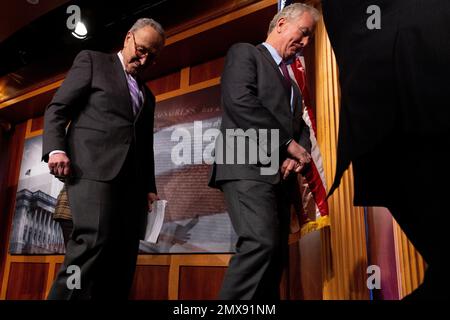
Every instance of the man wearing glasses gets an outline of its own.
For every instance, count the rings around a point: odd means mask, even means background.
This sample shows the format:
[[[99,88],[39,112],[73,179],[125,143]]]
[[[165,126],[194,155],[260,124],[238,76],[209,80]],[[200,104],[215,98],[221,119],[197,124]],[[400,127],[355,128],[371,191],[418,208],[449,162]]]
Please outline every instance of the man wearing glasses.
[[[49,294],[48,299],[126,299],[132,284],[140,238],[145,230],[146,213],[154,201],[158,199],[155,182],[153,144],[153,127],[155,98],[138,76],[145,66],[153,64],[164,45],[165,37],[162,27],[152,19],[143,18],[137,21],[126,35],[123,48],[119,53],[107,54],[91,51],[83,51],[78,54],[65,80],[46,109],[43,142],[43,160],[48,162],[50,173],[66,181],[69,202],[73,218],[73,231],[67,245],[65,260]],[[70,121],[67,133],[65,129]]]

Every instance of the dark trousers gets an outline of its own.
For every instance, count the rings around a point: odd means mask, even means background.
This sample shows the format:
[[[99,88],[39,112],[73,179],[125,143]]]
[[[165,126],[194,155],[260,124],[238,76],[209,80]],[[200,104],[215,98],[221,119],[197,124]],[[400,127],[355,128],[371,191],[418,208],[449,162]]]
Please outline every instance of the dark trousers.
[[[449,243],[448,236],[450,225],[450,211],[448,207],[448,185],[450,177],[448,166],[450,162],[450,157],[446,148],[439,149],[435,148],[436,152],[430,154],[429,160],[417,163],[408,170],[410,174],[403,177],[404,183],[398,185],[397,200],[387,207],[393,216],[409,239],[428,265],[422,285],[408,298],[415,299],[448,299],[450,283],[447,272],[448,248]]]
[[[423,282],[419,288],[406,298],[411,299],[449,299],[449,294],[448,290],[450,283],[448,279],[446,260],[449,258],[445,252],[448,252],[448,240],[447,236],[449,225],[449,218],[437,213],[439,209],[444,213],[445,208],[431,205],[424,206],[420,205],[414,206],[414,203],[408,203],[403,205],[392,206],[388,208],[408,238],[427,263],[428,266],[426,270]],[[437,219],[432,219],[434,215]]]
[[[67,247],[67,244],[70,238],[70,236],[73,230],[73,224],[72,220],[64,219],[57,219],[57,221],[60,225],[62,230],[64,243],[65,247]]]
[[[441,140],[437,137],[432,137],[425,142],[419,141],[417,145],[426,147],[426,158],[417,160],[417,154],[409,154],[405,152],[409,161],[403,161],[402,167],[398,166],[396,171],[401,173],[401,178],[396,185],[397,192],[391,192],[397,196],[392,200],[392,204],[387,206],[404,232],[428,265],[422,285],[412,294],[407,298],[418,299],[448,299],[450,283],[447,273],[447,265],[449,245],[448,236],[450,225],[450,211],[448,203],[448,198],[450,178],[450,144],[447,136]]]
[[[450,176],[450,141],[447,134],[441,136],[433,135],[425,137],[407,137],[397,141],[393,139],[375,151],[353,161],[353,166],[355,177],[355,199],[356,205],[387,207],[403,231],[428,265],[423,284],[410,298],[431,299],[448,296],[448,288],[450,284],[446,274],[449,242],[448,237],[450,225],[450,210],[448,205]]]
[[[111,182],[103,182],[80,179],[74,179],[67,184],[70,206],[73,218],[73,232],[67,244],[65,260],[50,291],[48,299],[66,300],[89,299],[127,299],[132,285],[139,245],[139,240],[145,227],[146,211],[146,196],[140,187],[135,185],[134,168],[128,160],[118,177]],[[66,271],[72,265],[79,267],[81,271],[81,289],[69,289],[67,283],[74,283],[70,278],[73,274]]]
[[[220,291],[219,298],[224,300],[279,299],[279,287],[283,270],[288,261],[288,243],[290,210],[287,188],[288,184],[280,184],[276,185],[250,180],[236,180],[222,183],[222,189],[224,193],[229,215],[238,239],[236,246],[236,252],[232,257]]]

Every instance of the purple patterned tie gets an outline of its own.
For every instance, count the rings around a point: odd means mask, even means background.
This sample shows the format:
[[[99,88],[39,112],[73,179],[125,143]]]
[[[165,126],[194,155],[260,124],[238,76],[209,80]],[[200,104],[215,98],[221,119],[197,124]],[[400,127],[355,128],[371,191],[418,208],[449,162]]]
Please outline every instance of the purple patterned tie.
[[[127,79],[131,97],[132,103],[133,113],[135,117],[138,113],[142,103],[141,95],[140,92],[139,87],[136,81],[131,75],[127,75]]]

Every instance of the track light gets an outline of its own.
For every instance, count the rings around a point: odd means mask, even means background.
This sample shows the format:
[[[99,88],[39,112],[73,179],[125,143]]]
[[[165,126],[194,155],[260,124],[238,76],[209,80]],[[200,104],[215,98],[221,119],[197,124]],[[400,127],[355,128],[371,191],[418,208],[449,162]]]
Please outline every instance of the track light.
[[[77,23],[75,28],[73,32],[72,33],[73,36],[79,39],[85,39],[87,35],[87,29],[83,22],[82,23],[81,21]]]

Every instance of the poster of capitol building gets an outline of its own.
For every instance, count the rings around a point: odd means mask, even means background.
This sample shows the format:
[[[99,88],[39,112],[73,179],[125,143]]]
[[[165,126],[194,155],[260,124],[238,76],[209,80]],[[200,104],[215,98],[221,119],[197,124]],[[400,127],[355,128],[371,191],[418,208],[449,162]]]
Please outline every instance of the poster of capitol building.
[[[163,225],[157,244],[141,241],[140,253],[232,253],[236,237],[226,210],[222,192],[207,186],[212,158],[211,141],[204,141],[203,134],[210,129],[218,129],[220,125],[220,86],[215,86],[158,102],[155,111],[154,144],[156,180],[159,197],[168,201]],[[21,164],[9,250],[10,254],[65,254],[62,231],[58,222],[52,219],[57,197],[63,185],[60,181],[49,174],[47,164],[41,161],[42,145],[42,136],[38,136],[26,140]],[[174,156],[181,156],[192,161],[184,163],[174,162]]]
[[[15,214],[14,215],[9,250],[10,254],[61,254],[65,252],[62,230],[58,222],[52,219],[57,197],[64,184],[49,174],[47,164],[41,161],[42,149],[42,136],[38,136],[25,140],[23,155],[20,169],[16,200]]]

